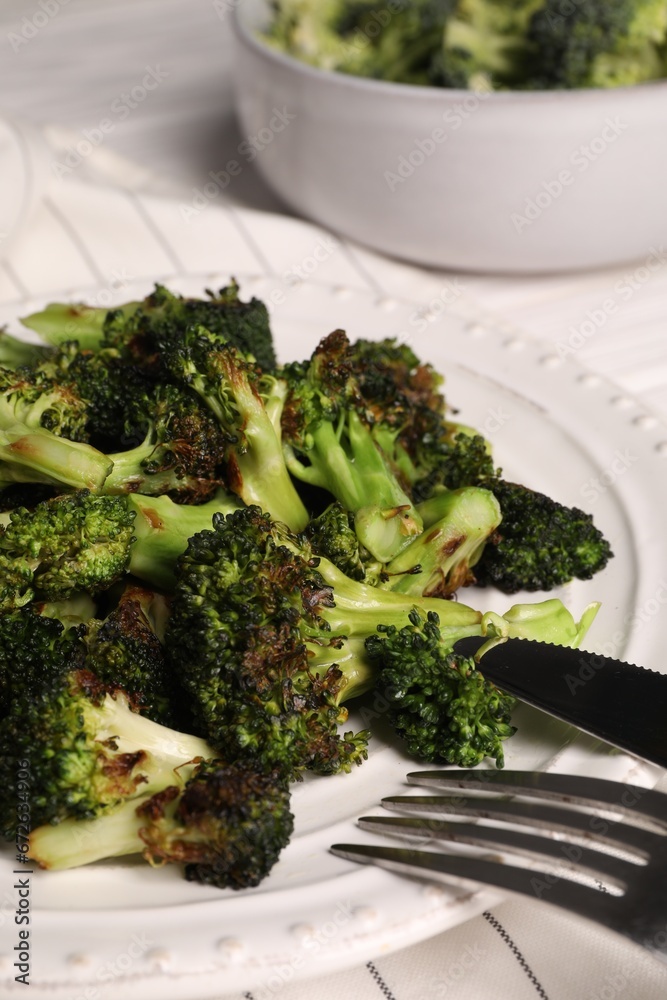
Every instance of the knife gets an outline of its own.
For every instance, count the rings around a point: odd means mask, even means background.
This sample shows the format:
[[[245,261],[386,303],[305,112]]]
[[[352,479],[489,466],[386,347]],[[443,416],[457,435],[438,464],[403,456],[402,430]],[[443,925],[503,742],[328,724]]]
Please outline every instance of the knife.
[[[502,690],[543,711],[615,746],[667,769],[667,675],[588,651],[530,640],[513,638],[504,640],[486,651],[478,659],[475,654],[488,640],[478,637],[460,639],[453,648],[457,654],[476,658],[480,672]]]

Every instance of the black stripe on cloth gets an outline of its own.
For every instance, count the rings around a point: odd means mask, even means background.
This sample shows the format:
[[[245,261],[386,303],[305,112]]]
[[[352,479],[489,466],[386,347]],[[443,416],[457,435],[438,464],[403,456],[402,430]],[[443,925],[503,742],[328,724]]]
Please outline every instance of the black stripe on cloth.
[[[549,1000],[549,997],[525,959],[523,955],[509,934],[503,926],[491,912],[487,911],[482,914],[488,922],[497,932],[512,952],[529,979],[535,987],[537,994],[544,1000]]]
[[[371,962],[369,962],[366,967],[371,975],[382,994],[389,1000],[396,1000],[395,996],[386,983],[375,965]]]

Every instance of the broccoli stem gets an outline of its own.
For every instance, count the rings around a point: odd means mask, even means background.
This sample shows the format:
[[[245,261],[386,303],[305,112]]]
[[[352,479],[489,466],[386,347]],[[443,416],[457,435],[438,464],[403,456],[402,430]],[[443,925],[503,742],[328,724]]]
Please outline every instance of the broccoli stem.
[[[103,819],[82,820],[68,819],[56,825],[45,824],[32,831],[29,840],[29,857],[43,869],[64,870],[77,867],[107,858],[126,856],[142,852],[145,846],[139,833],[146,821],[137,815],[136,809],[151,798],[151,794],[127,800],[104,815]],[[181,771],[189,770],[184,768],[173,774],[171,784],[181,781]]]
[[[354,409],[342,414],[337,426],[325,419],[309,433],[308,466],[299,461],[290,447],[286,449],[286,465],[297,478],[326,490],[333,494],[345,508],[355,513],[355,530],[361,542],[377,560],[386,563],[401,551],[422,529],[422,522],[410,499],[389,469],[369,430]],[[349,447],[349,454],[342,442],[343,435]]]
[[[0,366],[13,370],[20,367],[38,364],[52,353],[52,349],[44,345],[23,341],[11,335],[4,329],[0,328]]]
[[[302,531],[308,523],[309,515],[288,473],[280,441],[275,429],[275,404],[269,414],[261,400],[247,383],[237,388],[237,401],[246,421],[244,431],[248,446],[247,450],[236,452],[235,459],[239,474],[239,489],[232,478],[231,485],[247,505],[257,504],[271,514],[273,518],[286,524],[294,531]]]
[[[0,429],[0,483],[5,484],[15,482],[33,482],[63,485],[76,489],[87,489],[99,493],[113,465],[108,457],[89,445],[64,439],[42,428],[29,428],[20,423]]]
[[[480,635],[481,613],[461,603],[434,598],[418,598],[413,602],[403,594],[380,590],[374,586],[351,580],[326,559],[321,559],[316,568],[326,583],[334,589],[334,608],[321,608],[320,613],[330,626],[333,633],[351,636],[365,636],[374,632],[378,623],[400,627],[406,624],[408,614],[415,604],[425,612],[432,611],[438,614],[444,631],[450,628],[461,631],[461,638],[468,635]]]
[[[41,336],[50,344],[57,346],[72,340],[78,341],[79,347],[84,350],[98,350],[102,343],[104,323],[109,311],[108,307],[96,307],[83,304],[69,303],[50,303],[45,309],[21,318],[21,323]],[[118,307],[126,317],[130,316],[140,307],[140,302],[130,302]]]
[[[474,488],[465,488],[437,495],[440,518],[414,540],[384,569],[390,578],[386,586],[393,591],[416,596],[448,596],[462,586],[475,581],[470,571],[482,555],[487,540],[501,522],[500,504],[489,490]]]
[[[151,498],[138,494],[133,494],[127,497],[128,506],[137,514],[132,528],[135,536],[130,553],[129,572],[155,586],[170,590],[176,584],[175,565],[178,559],[186,550],[189,538],[196,533],[211,528],[215,514],[225,515],[239,508],[238,500],[220,490],[211,501],[200,505],[177,504],[165,496]]]
[[[86,729],[96,733],[96,741],[102,743],[112,739],[117,745],[119,753],[133,753],[144,750],[149,756],[139,768],[147,777],[148,783],[142,786],[142,791],[158,790],[173,781],[173,771],[186,763],[200,758],[209,759],[215,756],[211,746],[203,739],[168,728],[130,709],[126,697],[119,692],[115,698],[107,694],[99,707],[88,701],[84,710]]]

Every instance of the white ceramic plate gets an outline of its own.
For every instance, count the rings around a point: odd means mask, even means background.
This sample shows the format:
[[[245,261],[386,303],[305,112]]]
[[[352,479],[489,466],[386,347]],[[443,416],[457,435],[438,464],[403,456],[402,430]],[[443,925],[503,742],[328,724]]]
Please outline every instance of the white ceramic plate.
[[[176,868],[156,871],[139,862],[100,864],[68,872],[31,874],[31,1000],[85,997],[94,1000],[197,1000],[240,989],[278,989],[287,981],[349,967],[443,931],[484,910],[496,895],[450,891],[345,862],[328,854],[330,843],[369,839],[355,827],[355,818],[375,808],[381,796],[402,791],[405,772],[416,767],[399,749],[376,738],[369,761],[351,775],[307,780],[294,788],[296,835],[269,879],[258,888],[241,893],[223,892],[185,882]],[[612,543],[617,558],[593,582],[576,582],[560,593],[576,615],[594,598],[604,603],[586,645],[660,670],[667,601],[667,537],[662,527],[667,481],[667,429],[656,420],[635,421],[641,408],[615,387],[530,340],[506,340],[499,333],[450,317],[422,324],[414,322],[415,305],[396,303],[391,311],[366,294],[309,283],[291,288],[271,311],[280,359],[307,357],[317,340],[338,325],[355,337],[408,336],[416,352],[446,374],[448,400],[460,409],[460,419],[485,431],[507,475],[592,512]],[[506,746],[506,767],[593,774],[651,785],[658,771],[611,750],[524,706],[517,711],[518,734]],[[23,995],[14,980],[15,911],[18,897],[13,878],[13,852],[3,847],[0,859],[0,980],[5,996]],[[229,276],[190,276],[169,280],[171,286],[191,295],[227,282]],[[472,588],[463,599],[481,608],[503,611],[518,599]],[[275,285],[269,279],[238,275],[243,293],[269,300]],[[143,296],[152,286],[146,280],[123,290],[122,299]],[[0,320],[19,330],[6,308]],[[88,299],[96,290],[84,289],[72,299]]]

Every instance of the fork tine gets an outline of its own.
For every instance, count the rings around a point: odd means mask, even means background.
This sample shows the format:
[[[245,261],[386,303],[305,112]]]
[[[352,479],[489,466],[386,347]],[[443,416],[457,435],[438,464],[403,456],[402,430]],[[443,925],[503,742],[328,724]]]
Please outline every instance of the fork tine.
[[[623,890],[642,866],[597,851],[547,837],[494,827],[424,818],[406,817],[361,817],[358,822],[360,827],[373,832],[408,837],[426,837],[430,839],[460,843],[516,853],[541,861],[548,858],[569,871],[585,873],[593,877],[603,876],[607,882]]]
[[[472,883],[493,886],[510,892],[545,901],[603,924],[618,925],[617,911],[621,911],[621,899],[603,891],[585,886],[547,872],[524,869],[492,861],[400,848],[393,848],[364,845],[336,844],[330,849],[335,855],[356,862],[371,863],[401,874],[468,886]]]
[[[489,770],[465,771],[424,771],[412,772],[407,775],[407,781],[411,784],[448,789],[484,789],[490,792],[516,794],[596,807],[609,808],[629,817],[642,816],[655,822],[663,829],[667,829],[667,795],[643,787],[600,778],[524,771]]]
[[[630,850],[645,858],[658,837],[662,841],[662,835],[619,822],[605,822],[592,815],[554,806],[531,802],[518,802],[514,800],[469,795],[465,797],[453,796],[391,796],[381,800],[384,807],[395,811],[444,813],[499,821],[562,833],[585,839],[595,838],[597,842]]]

